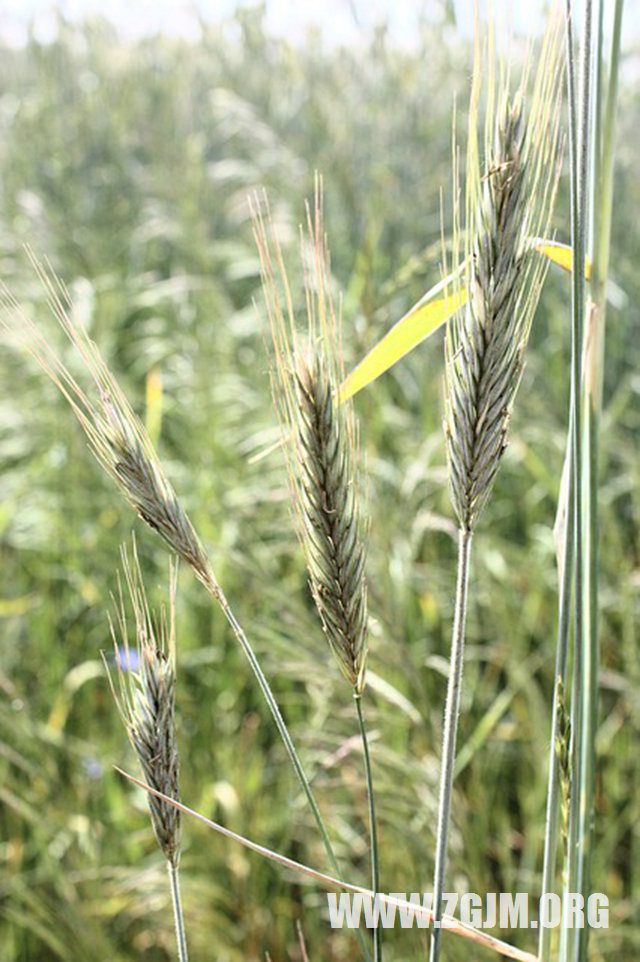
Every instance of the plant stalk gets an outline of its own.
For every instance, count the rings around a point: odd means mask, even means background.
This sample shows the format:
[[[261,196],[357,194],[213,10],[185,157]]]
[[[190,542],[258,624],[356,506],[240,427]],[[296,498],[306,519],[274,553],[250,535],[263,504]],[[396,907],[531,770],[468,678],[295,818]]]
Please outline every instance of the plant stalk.
[[[226,598],[220,588],[219,599],[220,607],[243,651],[257,680],[283,742],[288,755],[315,819],[332,871],[338,872],[337,862],[326,827],[308,780],[273,692],[248,639],[229,605]]]
[[[568,892],[579,892],[582,872],[582,842],[580,833],[584,760],[581,748],[585,711],[584,563],[583,444],[582,426],[583,354],[585,297],[586,231],[588,220],[588,175],[590,143],[593,2],[585,0],[584,13],[584,32],[582,45],[581,86],[579,102],[576,93],[572,35],[572,2],[567,0],[567,46],[569,90],[571,197],[571,227],[573,254],[572,288],[571,407],[573,416],[574,530],[574,646],[571,712],[572,741],[571,752],[572,765],[566,878]],[[578,943],[573,930],[562,929],[561,962],[569,962]]]
[[[170,861],[167,861],[167,867],[170,885],[175,927],[176,938],[179,962],[188,962],[188,955],[185,929],[179,881],[179,868]]]
[[[578,890],[586,899],[590,893],[591,857],[595,801],[596,742],[598,719],[599,621],[599,531],[598,498],[599,438],[603,380],[606,302],[606,287],[610,255],[614,162],[614,136],[623,0],[617,0],[614,13],[610,68],[605,102],[603,84],[604,4],[599,0],[599,7],[593,139],[595,144],[593,170],[590,185],[590,198],[594,227],[591,242],[592,264],[591,291],[585,335],[584,432],[585,550],[585,601],[584,715],[580,751],[581,755],[580,818],[578,828]],[[586,927],[577,934],[575,956],[576,960],[587,959],[589,931]]]
[[[371,872],[371,886],[375,898],[379,892],[379,862],[376,814],[371,761],[368,743],[367,732],[361,701],[361,695],[356,693],[354,695],[363,748],[364,762],[369,812],[370,834]],[[373,954],[374,962],[381,962],[382,957],[381,942],[381,930],[379,925],[374,929],[373,938]]]
[[[559,678],[565,688],[567,676],[570,634],[573,562],[574,527],[572,506],[574,497],[573,488],[573,471],[571,461],[571,454],[573,446],[573,420],[571,416],[567,437],[568,479],[564,502],[565,529],[560,556],[561,562],[557,643],[554,682],[554,692],[550,744],[548,782],[541,895],[554,893],[555,885],[558,832],[558,809],[560,793],[560,775],[556,749],[560,721],[558,701],[555,695]],[[541,962],[551,962],[552,929],[540,925],[538,955]]]
[[[457,582],[452,644],[445,710],[442,759],[433,890],[433,903],[434,923],[430,951],[430,962],[438,962],[440,953],[441,931],[439,924],[442,914],[442,901],[446,864],[458,718],[459,712],[462,673],[464,656],[464,647],[472,531],[462,527],[459,531]]]
[[[265,699],[308,803],[319,831],[332,872],[339,876],[340,870],[323,818],[313,794],[312,789],[274,695],[252,647],[244,631],[235,616],[221,588],[219,588],[216,597],[225,616],[250,665]],[[357,930],[357,935],[362,948],[364,957],[368,962],[370,955],[363,933]]]

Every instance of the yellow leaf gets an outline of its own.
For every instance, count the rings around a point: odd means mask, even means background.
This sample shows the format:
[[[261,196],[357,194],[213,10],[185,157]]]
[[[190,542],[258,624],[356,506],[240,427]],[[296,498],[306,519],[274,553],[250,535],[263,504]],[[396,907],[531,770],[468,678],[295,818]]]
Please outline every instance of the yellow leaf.
[[[339,396],[341,401],[347,400],[391,367],[443,324],[465,303],[467,298],[466,291],[462,290],[435,300],[430,299],[443,288],[441,283],[430,291],[399,320],[346,378],[341,387]]]
[[[467,301],[467,290],[459,289],[452,294],[434,299],[453,278],[452,274],[429,291],[394,325],[347,377],[340,388],[339,399],[344,401],[353,396],[385,372],[437,329]],[[537,238],[531,242],[535,249],[571,274],[573,263],[573,252],[570,246],[554,241]],[[586,280],[590,280],[591,264],[587,257],[585,267]]]
[[[536,250],[569,273],[572,273],[573,263],[573,249],[569,246],[558,242],[548,241],[543,241],[536,244]],[[585,267],[585,277],[587,281],[590,280],[591,272],[591,262],[587,257]]]

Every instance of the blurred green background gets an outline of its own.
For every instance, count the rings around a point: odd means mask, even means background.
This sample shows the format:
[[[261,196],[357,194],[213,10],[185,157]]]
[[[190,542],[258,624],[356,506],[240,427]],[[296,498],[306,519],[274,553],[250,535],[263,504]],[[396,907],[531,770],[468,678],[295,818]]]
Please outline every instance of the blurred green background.
[[[73,293],[76,309],[156,441],[167,471],[211,553],[218,577],[265,666],[289,722],[350,880],[367,881],[366,800],[353,706],[316,621],[290,520],[284,467],[278,454],[254,465],[248,458],[276,438],[264,343],[266,327],[246,196],[266,186],[292,277],[298,269],[297,232],[317,169],[324,175],[327,225],[336,284],[344,293],[344,352],[349,369],[439,275],[440,187],[449,213],[452,104],[456,97],[463,129],[473,55],[449,3],[433,4],[408,45],[401,48],[383,27],[364,30],[346,47],[315,29],[295,42],[269,33],[262,8],[243,10],[187,41],[160,35],[127,41],[103,19],[73,24],[59,18],[53,37],[2,49],[0,60],[0,276],[54,339],[57,335],[21,246],[26,242],[50,259]],[[0,353],[0,961],[168,960],[175,956],[164,865],[154,843],[141,794],[125,786],[110,766],[136,768],[99,662],[99,651],[109,646],[106,613],[115,584],[120,546],[135,528],[150,595],[159,602],[167,591],[167,556],[161,543],[139,524],[91,458],[83,434],[56,390],[22,351],[7,343]],[[459,891],[525,891],[539,895],[557,603],[553,527],[566,430],[569,340],[567,278],[551,270],[537,316],[503,469],[476,540],[449,877]],[[447,497],[442,432],[442,336],[438,334],[357,398],[373,519],[368,573],[372,619],[368,706],[380,822],[383,890],[430,891],[439,752],[455,571],[455,530]],[[627,45],[623,62],[601,452],[602,660],[594,885],[611,900],[610,928],[591,937],[592,959],[633,959],[638,952],[640,659],[636,641],[640,581],[638,428],[640,419],[639,130],[638,49]],[[188,572],[182,570],[178,603],[179,719],[183,797],[193,808],[252,838],[322,869],[325,855],[254,680],[220,615]],[[354,936],[328,928],[325,893],[187,821],[184,828],[183,889],[192,960],[301,960],[295,921],[301,921],[311,962],[357,958]],[[426,935],[398,930],[385,936],[387,960],[421,959]],[[569,238],[565,180],[555,216],[559,239]],[[447,959],[469,959],[468,945],[448,936]],[[533,950],[533,932],[501,935]]]

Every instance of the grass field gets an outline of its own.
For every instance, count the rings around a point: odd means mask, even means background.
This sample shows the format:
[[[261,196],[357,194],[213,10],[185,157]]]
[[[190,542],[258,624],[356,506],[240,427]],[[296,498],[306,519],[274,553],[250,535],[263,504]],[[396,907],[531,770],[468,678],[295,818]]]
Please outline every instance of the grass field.
[[[74,375],[77,361],[57,333],[22,244],[47,257],[72,292],[77,312],[144,423],[281,704],[348,880],[368,885],[367,796],[352,698],[321,634],[290,515],[285,463],[279,452],[253,463],[251,457],[278,438],[264,343],[268,330],[247,196],[265,186],[292,278],[298,263],[298,228],[318,170],[324,177],[326,220],[336,285],[343,293],[345,367],[348,371],[440,275],[440,188],[450,217],[452,106],[457,98],[460,131],[465,123],[474,50],[449,21],[425,21],[412,50],[398,50],[380,28],[349,48],[333,48],[312,34],[297,46],[267,34],[259,8],[242,12],[190,43],[159,36],[128,44],[104,21],[59,25],[56,41],[3,49],[0,61],[0,276],[54,341]],[[0,376],[0,962],[172,960],[175,948],[165,870],[149,826],[144,794],[124,784],[112,765],[140,774],[110,694],[99,651],[111,648],[107,616],[121,546],[135,529],[141,563],[154,604],[166,595],[167,551],[129,509],[95,463],[67,404],[24,351],[3,335]],[[540,891],[558,596],[554,525],[566,439],[570,348],[570,278],[552,267],[536,314],[507,451],[475,544],[447,878],[461,892]],[[377,799],[382,892],[431,890],[443,711],[455,586],[456,524],[447,493],[443,414],[443,334],[438,333],[355,398],[371,522],[367,571],[370,616],[367,709]],[[640,949],[639,898],[640,572],[640,292],[638,48],[623,47],[600,459],[601,658],[593,888],[610,896],[610,928],[591,933],[590,960],[633,960]],[[263,700],[222,615],[183,563],[177,597],[177,719],[183,801],[245,836],[324,871],[328,868],[322,844]],[[353,959],[360,950],[353,934],[329,929],[324,890],[260,859],[187,819],[183,824],[182,885],[191,960],[301,960],[296,921],[300,921],[311,962]],[[424,958],[425,934],[397,929],[383,938],[386,961]],[[558,240],[569,241],[568,182],[563,172],[554,219]],[[445,935],[443,956],[452,962],[470,958],[466,942]],[[535,952],[532,933],[513,931],[507,940]]]

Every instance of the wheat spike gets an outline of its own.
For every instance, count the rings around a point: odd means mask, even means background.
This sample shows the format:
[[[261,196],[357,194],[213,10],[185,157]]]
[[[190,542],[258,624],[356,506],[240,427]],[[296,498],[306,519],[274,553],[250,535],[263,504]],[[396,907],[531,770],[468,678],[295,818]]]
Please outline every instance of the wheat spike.
[[[77,352],[92,383],[89,394],[80,386],[58,357],[52,345],[7,288],[0,283],[0,323],[10,329],[18,329],[26,337],[28,348],[41,367],[66,398],[86,434],[95,457],[139,516],[162,537],[169,547],[192,568],[197,576],[215,597],[219,597],[219,590],[204,548],[168,479],[144,427],[133,411],[115,378],[84,328],[74,319],[70,297],[62,281],[28,250],[30,260],[45,290],[51,311]]]
[[[169,615],[163,610],[155,617],[148,605],[134,541],[131,562],[123,546],[121,553],[124,578],[134,617],[133,636],[137,657],[137,665],[133,663],[131,637],[126,615],[121,580],[115,619],[109,618],[117,668],[117,689],[109,672],[110,685],[128,736],[143,770],[146,784],[179,802],[179,760],[175,729],[175,698],[176,676],[175,643],[175,603],[177,568],[175,564],[170,564]],[[167,860],[174,868],[178,866],[180,847],[180,811],[163,800],[149,794],[148,798],[151,820],[156,839]]]
[[[560,775],[561,797],[561,803],[560,807],[562,824],[562,834],[565,845],[567,845],[570,810],[570,802],[572,775],[571,744],[572,738],[570,712],[566,701],[562,678],[558,675],[555,695],[559,722],[557,735],[554,746]]]
[[[457,155],[454,151],[454,236],[453,253],[456,293],[468,292],[467,304],[449,321],[445,342],[445,431],[450,493],[459,524],[458,575],[445,713],[433,890],[434,913],[440,920],[445,879],[460,697],[462,683],[471,547],[474,528],[490,496],[504,451],[510,414],[522,374],[523,356],[545,273],[544,259],[535,249],[535,238],[548,232],[559,171],[558,144],[561,33],[556,20],[547,33],[539,62],[530,108],[525,110],[524,94],[527,84],[527,70],[517,93],[510,95],[508,71],[501,62],[498,79],[491,35],[485,57],[477,38],[469,124],[466,178],[465,231],[461,232],[457,185]],[[478,108],[484,62],[489,64],[489,80],[484,129],[484,164],[480,162],[478,142]],[[440,962],[441,928],[434,927],[430,947],[430,962]]]
[[[558,175],[559,69],[559,31],[547,35],[529,111],[524,100],[527,76],[514,96],[504,92],[498,98],[494,70],[490,74],[485,128],[484,165],[480,164],[477,137],[477,121],[480,69],[475,70],[467,157],[466,222],[463,269],[456,275],[470,293],[466,306],[449,322],[445,344],[446,446],[452,500],[461,528],[471,532],[488,500],[505,449],[510,414],[522,375],[523,357],[546,269],[544,259],[535,250],[530,238],[548,233]],[[456,210],[454,266],[461,264],[459,214]],[[500,75],[501,84],[508,84],[508,78]]]
[[[95,456],[129,502],[148,525],[159,533],[170,548],[189,565],[206,589],[219,605],[254,674],[313,814],[333,871],[338,872],[337,863],[326,827],[278,704],[249,640],[215,577],[205,550],[166,477],[146,431],[135,415],[95,345],[72,315],[68,291],[50,268],[46,270],[29,251],[30,259],[45,288],[51,310],[75,348],[83,364],[83,372],[93,382],[86,394],[60,360],[55,350],[14,296],[0,280],[0,326],[25,334],[29,350],[67,400],[86,433]],[[182,934],[176,872],[170,872],[177,927]]]
[[[319,353],[310,360],[299,358],[295,377],[299,407],[298,423],[294,442],[303,472],[298,488],[304,530],[302,534],[310,576],[311,588],[327,639],[346,677],[358,693],[362,692],[366,655],[367,618],[366,584],[364,577],[365,551],[359,536],[359,519],[351,471],[351,453],[335,392],[339,384],[330,378],[325,358]]]
[[[323,225],[321,185],[318,180],[313,215],[307,210],[307,246],[302,238],[305,273],[307,334],[297,332],[290,289],[278,241],[272,223],[269,240],[263,217],[255,214],[254,227],[261,260],[263,287],[272,331],[272,380],[274,396],[286,444],[291,491],[297,530],[305,553],[313,598],[328,642],[344,675],[359,696],[364,688],[367,647],[367,590],[364,570],[366,553],[363,537],[364,526],[359,511],[358,447],[352,405],[338,403],[337,391],[343,377],[340,347],[340,317],[335,313],[330,287],[330,265]]]

